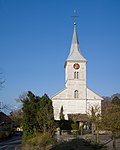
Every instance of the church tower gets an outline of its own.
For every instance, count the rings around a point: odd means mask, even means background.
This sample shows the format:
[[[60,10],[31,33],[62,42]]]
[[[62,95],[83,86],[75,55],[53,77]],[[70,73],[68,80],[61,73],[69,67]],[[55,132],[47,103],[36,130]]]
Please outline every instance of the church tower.
[[[65,74],[66,72],[65,77],[66,75],[65,82],[66,88],[68,88],[68,96],[69,96],[74,99],[74,98],[77,99],[86,99],[86,62],[87,62],[85,58],[83,56],[80,50],[80,47],[77,35],[76,28],[76,23],[74,23],[74,30],[71,44],[69,56],[68,57],[65,64]]]
[[[74,28],[72,40],[69,54],[65,62],[64,69],[65,67],[65,88],[54,95],[51,97],[54,111],[54,119],[56,120],[60,120],[60,112],[62,107],[63,109],[63,113],[66,120],[70,119],[67,117],[74,114],[75,115],[81,114],[79,115],[86,115],[89,111],[92,106],[99,106],[101,109],[101,100],[103,100],[103,98],[98,95],[94,92],[88,88],[87,89],[86,82],[86,67],[87,61],[83,56],[81,52],[79,43],[77,35],[76,27],[76,23],[74,21]]]

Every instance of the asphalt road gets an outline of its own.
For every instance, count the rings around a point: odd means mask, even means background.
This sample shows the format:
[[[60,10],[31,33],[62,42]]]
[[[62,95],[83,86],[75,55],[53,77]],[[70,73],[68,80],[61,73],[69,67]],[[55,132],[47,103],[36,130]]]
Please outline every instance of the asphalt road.
[[[16,147],[20,145],[21,145],[21,140],[22,136],[20,135],[15,135],[6,140],[0,141],[0,150],[17,150]]]

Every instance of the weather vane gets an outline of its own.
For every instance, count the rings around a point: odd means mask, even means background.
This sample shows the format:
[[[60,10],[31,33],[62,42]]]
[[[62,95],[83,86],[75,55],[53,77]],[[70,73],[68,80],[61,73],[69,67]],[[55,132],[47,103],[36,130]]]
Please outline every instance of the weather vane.
[[[80,16],[77,16],[76,14],[76,10],[74,10],[74,16],[72,16],[74,19],[74,24],[76,24],[76,18]]]

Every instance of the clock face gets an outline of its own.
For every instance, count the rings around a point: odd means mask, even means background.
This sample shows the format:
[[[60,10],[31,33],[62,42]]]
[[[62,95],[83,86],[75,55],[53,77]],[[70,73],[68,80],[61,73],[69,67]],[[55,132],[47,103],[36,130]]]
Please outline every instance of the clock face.
[[[80,67],[81,66],[77,63],[75,63],[73,67],[75,68],[73,69],[79,69]]]

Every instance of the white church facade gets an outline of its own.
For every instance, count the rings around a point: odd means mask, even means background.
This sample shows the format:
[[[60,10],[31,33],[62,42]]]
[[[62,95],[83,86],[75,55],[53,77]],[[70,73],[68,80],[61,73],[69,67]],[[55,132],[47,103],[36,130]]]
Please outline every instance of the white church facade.
[[[98,95],[87,87],[86,82],[86,67],[87,61],[83,56],[81,52],[77,35],[76,28],[76,23],[74,23],[74,30],[71,45],[69,55],[67,59],[66,60],[64,68],[65,68],[65,88],[54,95],[52,96],[52,100],[54,111],[54,119],[56,120],[60,120],[60,115],[61,107],[63,107],[63,113],[66,120],[68,120],[68,115],[73,114],[87,114],[90,110],[92,106],[97,106],[101,108],[101,101],[104,99]]]

